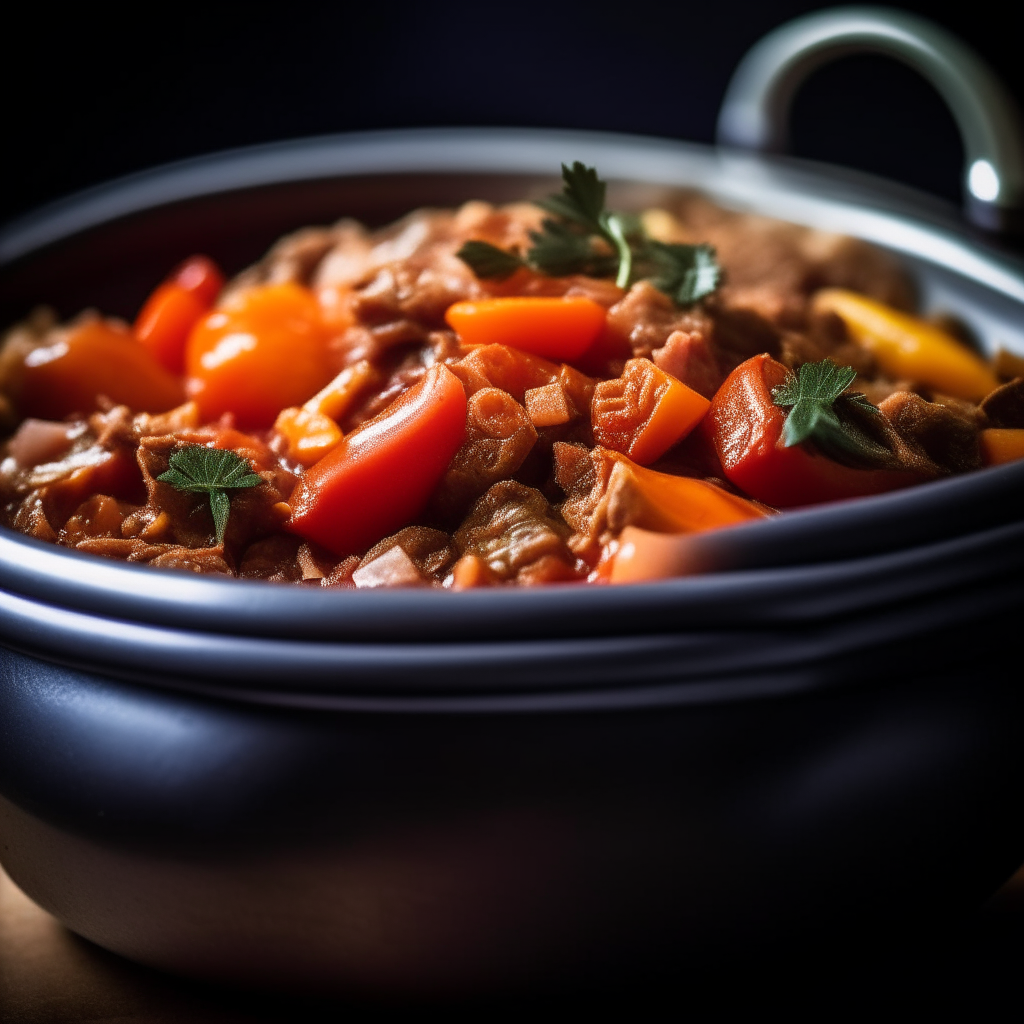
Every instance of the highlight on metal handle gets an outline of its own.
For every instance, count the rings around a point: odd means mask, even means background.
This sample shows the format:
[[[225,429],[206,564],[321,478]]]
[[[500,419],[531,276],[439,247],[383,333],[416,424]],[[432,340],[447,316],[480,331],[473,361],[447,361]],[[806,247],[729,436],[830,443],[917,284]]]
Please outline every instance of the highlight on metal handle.
[[[900,60],[918,71],[935,87],[950,108],[962,136],[966,157],[965,179],[966,217],[987,231],[1008,232],[1024,229],[1024,146],[1016,104],[990,68],[973,50],[932,22],[904,12],[876,7],[843,7],[819,12],[788,22],[766,35],[746,53],[729,83],[718,120],[717,140],[720,145],[766,152],[783,152],[787,148],[789,107],[798,88],[812,71],[839,57],[862,52],[878,53]]]

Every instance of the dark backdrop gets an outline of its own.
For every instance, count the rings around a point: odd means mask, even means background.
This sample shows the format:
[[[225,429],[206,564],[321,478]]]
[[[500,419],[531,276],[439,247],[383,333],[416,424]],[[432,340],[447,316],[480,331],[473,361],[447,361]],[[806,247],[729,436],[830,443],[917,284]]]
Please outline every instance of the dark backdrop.
[[[205,10],[196,5],[146,6],[147,21],[82,5],[56,18],[50,5],[24,10],[22,28],[7,35],[2,62],[5,133],[0,222],[65,193],[148,166],[218,149],[298,136],[382,127],[433,125],[535,125],[606,129],[710,141],[724,86],[743,52],[770,27],[826,4],[788,0],[690,2],[519,0],[512,5],[456,0],[433,5],[380,1],[358,5],[273,5],[243,14]],[[803,155],[860,167],[957,199],[962,150],[953,123],[936,93],[912,72],[884,58],[851,57],[815,74],[797,98],[793,121],[795,150]],[[897,5],[934,18],[981,51],[1020,100],[1024,99],[1024,74],[1017,35],[1002,22],[995,5],[974,2],[936,14],[926,2]]]

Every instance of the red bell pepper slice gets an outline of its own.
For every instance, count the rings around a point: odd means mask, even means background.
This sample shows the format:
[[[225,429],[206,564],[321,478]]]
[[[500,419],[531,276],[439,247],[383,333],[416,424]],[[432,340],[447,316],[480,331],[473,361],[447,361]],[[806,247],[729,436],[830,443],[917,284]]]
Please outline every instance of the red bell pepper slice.
[[[192,329],[212,306],[224,284],[224,278],[216,264],[207,257],[199,255],[189,258],[152,292],[144,304],[134,324],[134,332],[139,342],[146,347],[161,365],[172,373],[180,375],[184,372],[186,342]]]
[[[739,365],[729,376],[715,395],[703,426],[714,445],[726,477],[750,496],[771,506],[786,508],[885,492],[921,482],[923,475],[912,470],[851,468],[823,455],[804,444],[787,447],[782,436],[788,414],[773,401],[772,390],[791,379],[790,370],[766,354],[759,354]]]
[[[291,498],[292,513],[287,528],[341,556],[363,552],[378,540],[409,524],[420,513],[464,440],[467,402],[462,382],[444,365],[439,364],[428,370],[423,380],[401,395],[387,409],[352,433],[304,473]]]

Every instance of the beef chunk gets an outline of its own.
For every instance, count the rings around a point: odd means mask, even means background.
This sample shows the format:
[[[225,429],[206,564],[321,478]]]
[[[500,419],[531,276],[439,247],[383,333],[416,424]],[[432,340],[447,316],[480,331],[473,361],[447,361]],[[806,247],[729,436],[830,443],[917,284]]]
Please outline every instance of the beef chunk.
[[[1024,429],[1024,378],[1018,377],[991,392],[982,402],[980,406],[986,425],[996,428]]]
[[[710,400],[725,379],[706,337],[702,334],[676,330],[668,337],[664,346],[653,351],[652,358],[655,365]]]
[[[923,452],[936,466],[948,473],[966,472],[980,467],[982,463],[979,444],[977,420],[972,407],[952,402],[945,403],[929,402],[913,392],[899,391],[882,401],[879,407],[900,435]]]
[[[672,334],[680,330],[693,336],[710,337],[712,326],[706,315],[699,310],[680,311],[668,296],[648,281],[642,280],[633,285],[624,298],[608,310],[608,330],[628,342],[635,357],[650,357],[655,349],[663,348]]]
[[[442,581],[447,574],[455,557],[449,535],[442,531],[421,526],[410,526],[379,542],[366,553],[352,573],[353,583],[360,588],[369,588],[403,586],[421,586]]]
[[[566,543],[570,531],[541,492],[514,481],[505,480],[492,486],[474,506],[454,536],[455,545],[461,555],[479,559],[496,582],[515,582],[523,585],[580,579],[585,573]]]
[[[427,518],[443,523],[458,522],[470,504],[496,482],[513,476],[524,462],[537,440],[538,434],[525,408],[506,392],[495,388],[484,388],[471,395],[467,407],[466,439],[452,460],[430,503]]]

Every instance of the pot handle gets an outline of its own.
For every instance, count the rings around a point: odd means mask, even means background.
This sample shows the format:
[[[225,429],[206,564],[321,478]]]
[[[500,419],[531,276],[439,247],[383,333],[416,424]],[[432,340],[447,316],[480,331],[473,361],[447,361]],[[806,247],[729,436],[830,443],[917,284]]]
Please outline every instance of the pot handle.
[[[832,60],[854,53],[873,52],[896,58],[918,71],[934,86],[949,106],[961,134],[966,155],[965,182],[965,215],[969,221],[989,231],[1009,233],[1024,230],[1024,147],[1016,104],[990,68],[973,50],[932,22],[904,12],[875,7],[844,7],[823,11],[790,21],[769,33],[746,53],[730,80],[718,119],[717,141],[720,145],[764,152],[784,152],[788,142],[788,117],[791,101],[802,82],[813,71]]]

